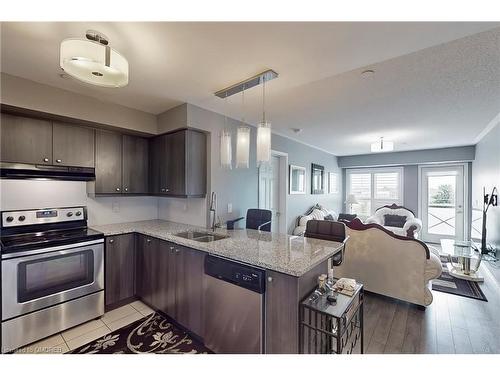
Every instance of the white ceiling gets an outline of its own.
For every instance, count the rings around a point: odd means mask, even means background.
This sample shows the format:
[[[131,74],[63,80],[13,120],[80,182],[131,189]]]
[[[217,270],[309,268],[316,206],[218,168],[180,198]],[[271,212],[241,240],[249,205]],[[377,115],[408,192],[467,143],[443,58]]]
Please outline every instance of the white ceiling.
[[[1,23],[1,70],[6,73],[157,114],[183,102],[188,102],[219,112],[225,111],[237,119],[241,116],[240,97],[229,97],[227,107],[222,100],[212,96],[214,92],[268,68],[276,70],[280,76],[267,84],[268,116],[276,132],[339,155],[367,153],[371,143],[381,136],[394,140],[397,150],[432,148],[470,144],[500,110],[500,23],[127,23]],[[130,84],[123,89],[105,89],[81,84],[73,80],[59,78],[59,45],[62,39],[69,37],[83,37],[87,29],[96,29],[109,36],[111,45],[128,58],[130,66]],[[259,121],[262,91],[255,87],[246,93],[246,117],[251,124]],[[363,78],[359,74],[366,67],[377,70],[373,77]],[[304,128],[298,136],[292,132],[291,128]]]

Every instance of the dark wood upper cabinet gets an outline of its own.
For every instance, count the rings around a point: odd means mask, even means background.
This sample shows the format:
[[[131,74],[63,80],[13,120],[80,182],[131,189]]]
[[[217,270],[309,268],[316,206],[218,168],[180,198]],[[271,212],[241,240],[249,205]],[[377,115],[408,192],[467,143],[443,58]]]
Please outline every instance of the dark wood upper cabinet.
[[[206,195],[206,172],[207,166],[206,162],[207,142],[205,133],[190,129],[186,129],[154,137],[150,142],[151,147],[150,154],[150,192],[163,195],[183,197],[201,197]]]
[[[153,194],[160,194],[161,179],[160,174],[161,173],[160,166],[160,160],[163,159],[162,153],[164,152],[164,147],[165,140],[164,136],[157,136],[149,139],[149,192]]]
[[[114,194],[122,192],[122,135],[119,133],[103,130],[97,130],[95,140],[96,148],[95,175],[96,173],[95,188],[95,194]]]
[[[53,163],[52,144],[52,123],[49,121],[24,117],[1,113],[0,129],[1,147],[0,159],[4,162],[36,164],[45,164],[49,165]]]
[[[135,254],[135,234],[126,234],[122,235],[110,236],[106,238],[105,247],[105,296],[106,306],[116,306],[121,301],[125,301],[135,296],[135,267],[136,263]]]
[[[123,135],[122,144],[123,149],[122,150],[123,159],[122,170],[123,175],[122,178],[123,193],[140,194],[148,193],[149,158],[148,149],[148,140],[141,137],[127,135]]]
[[[86,167],[94,167],[94,129],[70,124],[53,122],[53,160],[55,165]]]

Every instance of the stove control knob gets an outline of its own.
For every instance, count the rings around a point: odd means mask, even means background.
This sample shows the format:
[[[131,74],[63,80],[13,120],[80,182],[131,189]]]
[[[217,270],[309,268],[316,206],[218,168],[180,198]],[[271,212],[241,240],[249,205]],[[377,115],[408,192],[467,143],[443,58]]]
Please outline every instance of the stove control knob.
[[[73,215],[73,213],[72,212],[68,212],[66,215],[68,216],[66,217],[72,217]]]
[[[22,215],[18,217],[19,222],[20,221],[24,221],[26,219],[24,215]]]
[[[8,216],[6,219],[6,221],[10,223],[11,222],[15,219],[11,216]]]
[[[82,214],[82,212],[81,211],[77,211],[75,215],[77,216],[81,216]]]

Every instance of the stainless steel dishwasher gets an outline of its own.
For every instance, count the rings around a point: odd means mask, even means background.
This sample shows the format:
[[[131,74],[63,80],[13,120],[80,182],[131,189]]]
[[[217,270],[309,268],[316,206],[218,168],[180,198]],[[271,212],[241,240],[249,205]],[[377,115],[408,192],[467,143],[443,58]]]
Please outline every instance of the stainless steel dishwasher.
[[[214,256],[206,256],[205,261],[204,290],[204,325],[205,329],[204,340],[205,345],[216,353],[239,354],[264,353],[264,314],[265,270],[230,261]]]

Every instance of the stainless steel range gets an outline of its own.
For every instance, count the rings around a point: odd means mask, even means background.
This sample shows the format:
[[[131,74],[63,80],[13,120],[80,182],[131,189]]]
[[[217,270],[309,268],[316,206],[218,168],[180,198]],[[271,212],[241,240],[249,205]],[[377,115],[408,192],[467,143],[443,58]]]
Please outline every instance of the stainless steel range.
[[[104,313],[104,239],[102,234],[87,228],[87,213],[85,207],[43,209],[1,212],[1,321],[1,353],[8,352],[25,345],[100,316]]]

